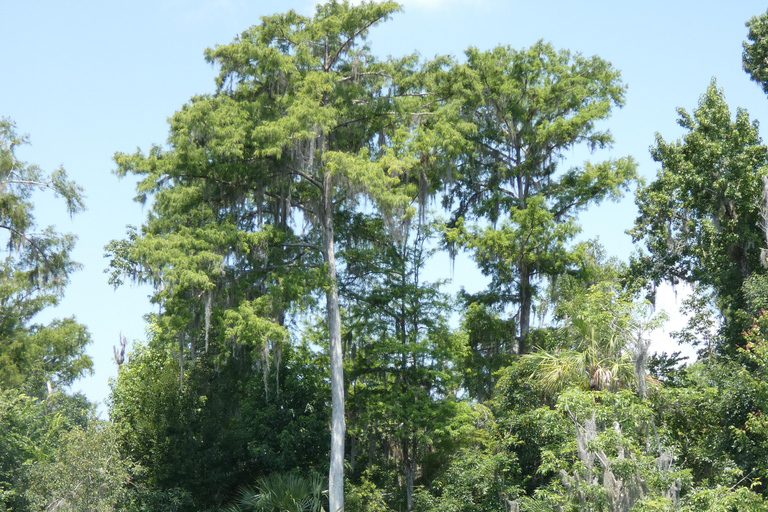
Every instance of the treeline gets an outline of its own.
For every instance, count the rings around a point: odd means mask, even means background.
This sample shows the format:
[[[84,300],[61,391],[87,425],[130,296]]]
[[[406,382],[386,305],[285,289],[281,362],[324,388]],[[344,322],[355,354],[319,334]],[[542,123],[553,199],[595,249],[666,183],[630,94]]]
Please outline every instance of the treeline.
[[[761,410],[768,407],[768,265],[768,150],[744,109],[733,117],[714,79],[693,112],[677,111],[685,136],[671,143],[658,135],[651,153],[661,170],[645,185],[631,156],[576,164],[565,159],[577,147],[605,153],[613,141],[604,121],[623,104],[626,86],[610,63],[539,42],[528,48],[468,49],[463,59],[377,58],[365,43],[368,31],[400,9],[395,2],[353,4],[331,1],[307,18],[292,11],[264,18],[229,44],[205,50],[217,72],[215,92],[194,97],[171,117],[168,144],[115,157],[117,176],[137,175],[137,200],[148,203],[147,222],[106,246],[112,284],[148,283],[159,312],[148,316],[149,339],[123,358],[116,350],[119,375],[112,385],[108,420],[98,420],[86,398],[66,392],[71,383],[92,369],[87,328],[70,319],[36,325],[34,315],[57,302],[76,264],[69,259],[74,238],[35,228],[31,194],[44,189],[62,198],[70,214],[82,209],[81,191],[60,169],[50,175],[17,159],[16,150],[24,141],[10,121],[0,121],[0,213],[8,247],[0,275],[0,510],[36,511],[393,510],[441,511],[717,511],[768,510],[768,422]],[[639,249],[628,263],[609,258],[597,242],[579,242],[578,213],[593,205],[618,198],[635,187],[639,215],[630,232]],[[649,334],[666,320],[651,306],[655,287],[664,282],[692,284],[694,292],[685,304],[690,323],[676,338],[699,349],[698,361],[649,352]],[[481,292],[448,295],[428,270],[437,252],[467,255],[490,282]],[[768,13],[749,20],[744,69],[768,92]]]

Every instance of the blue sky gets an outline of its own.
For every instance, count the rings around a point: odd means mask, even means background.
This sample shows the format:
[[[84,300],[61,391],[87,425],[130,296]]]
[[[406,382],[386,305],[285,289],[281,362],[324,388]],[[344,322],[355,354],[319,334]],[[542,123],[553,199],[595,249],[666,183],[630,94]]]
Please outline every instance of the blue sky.
[[[166,141],[168,117],[193,95],[213,91],[214,70],[202,57],[205,47],[227,43],[262,16],[292,8],[307,15],[313,12],[314,1],[179,0],[135,0],[128,2],[53,0],[0,0],[0,115],[15,120],[19,131],[30,135],[31,145],[22,149],[18,156],[51,172],[61,164],[86,191],[88,211],[69,219],[62,203],[49,196],[41,196],[37,205],[38,222],[79,236],[74,258],[85,266],[75,275],[60,308],[45,317],[74,315],[90,329],[95,343],[88,348],[96,363],[96,374],[74,385],[97,402],[108,397],[107,379],[117,373],[111,350],[121,332],[131,340],[145,338],[142,316],[149,311],[148,289],[126,286],[114,291],[107,283],[103,247],[109,240],[124,236],[126,224],[140,225],[146,213],[133,199],[133,181],[119,180],[112,174],[112,154]],[[731,3],[696,0],[621,2],[614,0],[526,0],[405,0],[403,11],[370,33],[371,48],[381,57],[418,51],[425,59],[442,53],[460,57],[469,45],[485,49],[501,44],[523,49],[541,39],[586,55],[596,54],[614,63],[629,86],[626,105],[606,123],[617,141],[612,150],[592,156],[596,159],[631,155],[640,163],[640,174],[651,180],[658,168],[647,153],[657,131],[668,140],[681,136],[675,108],[692,109],[714,75],[733,109],[745,106],[753,118],[768,119],[768,99],[741,69],[741,45],[746,35],[745,20],[766,10],[765,2],[746,0]],[[631,227],[636,211],[631,196],[620,203],[603,205],[581,215],[586,238],[598,237],[610,253],[626,260],[633,247],[623,231]],[[454,287],[461,286],[472,270],[458,267]],[[446,262],[437,262],[436,273],[448,271]],[[586,155],[575,151],[573,165]]]

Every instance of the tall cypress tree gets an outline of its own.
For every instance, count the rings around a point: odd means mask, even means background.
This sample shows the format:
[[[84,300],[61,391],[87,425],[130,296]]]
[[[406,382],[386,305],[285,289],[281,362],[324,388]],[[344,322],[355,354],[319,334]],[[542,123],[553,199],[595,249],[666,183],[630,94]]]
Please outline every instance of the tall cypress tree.
[[[623,105],[625,88],[618,71],[608,62],[596,56],[588,58],[539,42],[528,49],[518,50],[500,46],[486,52],[471,47],[467,52],[467,62],[456,67],[453,99],[461,105],[454,109],[464,128],[463,142],[449,183],[446,204],[452,208],[453,230],[448,239],[471,250],[482,272],[491,278],[491,285],[480,301],[503,311],[513,304],[518,353],[527,353],[531,316],[540,279],[562,271],[568,262],[568,243],[579,230],[575,222],[577,212],[607,198],[618,198],[636,177],[636,164],[628,157],[561,170],[566,152],[580,146],[595,149],[611,147],[612,137],[608,131],[599,129],[597,123],[610,115],[612,108]],[[466,229],[464,221],[478,218],[483,224]]]
[[[172,316],[165,316],[167,331],[176,333],[182,354],[188,325],[196,321],[207,334],[212,326],[210,296],[232,295],[232,287],[242,292],[242,307],[227,306],[221,316],[222,327],[252,324],[255,328],[225,331],[250,336],[280,336],[283,315],[291,302],[307,295],[313,282],[324,289],[329,336],[332,399],[330,493],[331,510],[343,509],[343,471],[345,424],[341,333],[335,247],[335,214],[342,204],[354,208],[360,196],[366,196],[397,225],[414,211],[400,185],[411,182],[419,163],[412,146],[419,133],[418,112],[426,102],[419,77],[419,62],[413,57],[378,63],[364,42],[370,28],[385,20],[400,7],[395,2],[367,3],[357,6],[334,1],[318,6],[314,18],[291,12],[264,17],[230,44],[206,50],[206,58],[220,68],[215,94],[196,97],[171,118],[170,149],[152,148],[149,153],[117,154],[118,174],[134,173],[145,176],[138,186],[140,200],[154,193],[155,203],[145,230],[110,246],[116,283],[126,274],[156,281],[158,297]],[[296,267],[323,269],[294,279]]]

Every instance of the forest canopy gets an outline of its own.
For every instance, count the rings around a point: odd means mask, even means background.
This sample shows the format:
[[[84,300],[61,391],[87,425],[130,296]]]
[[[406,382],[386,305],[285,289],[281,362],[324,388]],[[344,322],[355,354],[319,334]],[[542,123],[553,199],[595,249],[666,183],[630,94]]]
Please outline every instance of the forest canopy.
[[[107,419],[69,385],[92,370],[88,328],[73,317],[40,323],[37,314],[56,305],[79,265],[72,260],[75,236],[37,227],[33,212],[41,193],[57,199],[71,216],[85,209],[83,191],[61,168],[49,173],[17,156],[28,140],[9,119],[0,118],[0,224],[5,252],[0,274],[0,510],[207,511],[703,511],[768,510],[768,426],[761,409],[768,406],[768,314],[768,153],[756,121],[741,107],[732,112],[716,79],[704,85],[696,109],[676,111],[681,136],[671,140],[658,133],[650,150],[658,169],[653,180],[642,179],[635,155],[614,155],[611,117],[629,101],[622,73],[610,61],[539,40],[527,47],[467,48],[463,55],[425,58],[417,53],[382,58],[372,50],[378,26],[397,23],[398,3],[331,1],[307,15],[292,10],[266,16],[229,42],[205,49],[214,84],[169,113],[167,142],[114,155],[114,172],[145,207],[145,220],[105,246],[108,282],[116,288],[139,283],[151,289],[146,341],[115,349],[118,376],[112,380]],[[627,262],[608,254],[598,240],[584,240],[580,218],[584,212],[633,193],[639,214],[628,230],[637,249]],[[650,336],[667,318],[653,303],[658,285],[688,283],[695,292],[685,301],[689,324],[674,336],[699,352],[696,360],[650,350]],[[742,67],[765,91],[768,13],[747,20]],[[453,293],[429,270],[439,256],[472,263],[487,280],[481,291]]]

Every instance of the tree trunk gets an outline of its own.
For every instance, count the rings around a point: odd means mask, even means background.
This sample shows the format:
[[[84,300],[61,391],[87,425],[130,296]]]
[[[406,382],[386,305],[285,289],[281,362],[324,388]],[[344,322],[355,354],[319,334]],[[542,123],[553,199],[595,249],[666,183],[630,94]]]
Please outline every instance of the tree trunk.
[[[530,281],[531,276],[526,264],[520,264],[520,276],[519,295],[520,303],[519,326],[518,354],[522,355],[528,352],[527,341],[528,335],[530,328],[530,317],[532,306],[532,301]]]
[[[413,493],[416,468],[416,464],[415,460],[416,454],[415,439],[413,442],[413,447],[409,447],[410,440],[404,438],[403,443],[403,454],[406,483],[406,493],[407,509],[409,512],[413,510],[414,506]]]
[[[356,467],[356,460],[358,455],[358,451],[359,441],[355,435],[352,435],[350,438],[351,447],[350,445],[350,474],[355,475]]]
[[[331,440],[329,482],[329,500],[330,512],[342,512],[344,508],[344,470],[345,418],[343,367],[343,358],[340,325],[340,316],[334,246],[333,211],[333,190],[331,176],[326,173],[323,177],[323,200],[322,211],[323,255],[328,271],[329,284],[326,294],[329,336],[329,349],[331,380]]]

